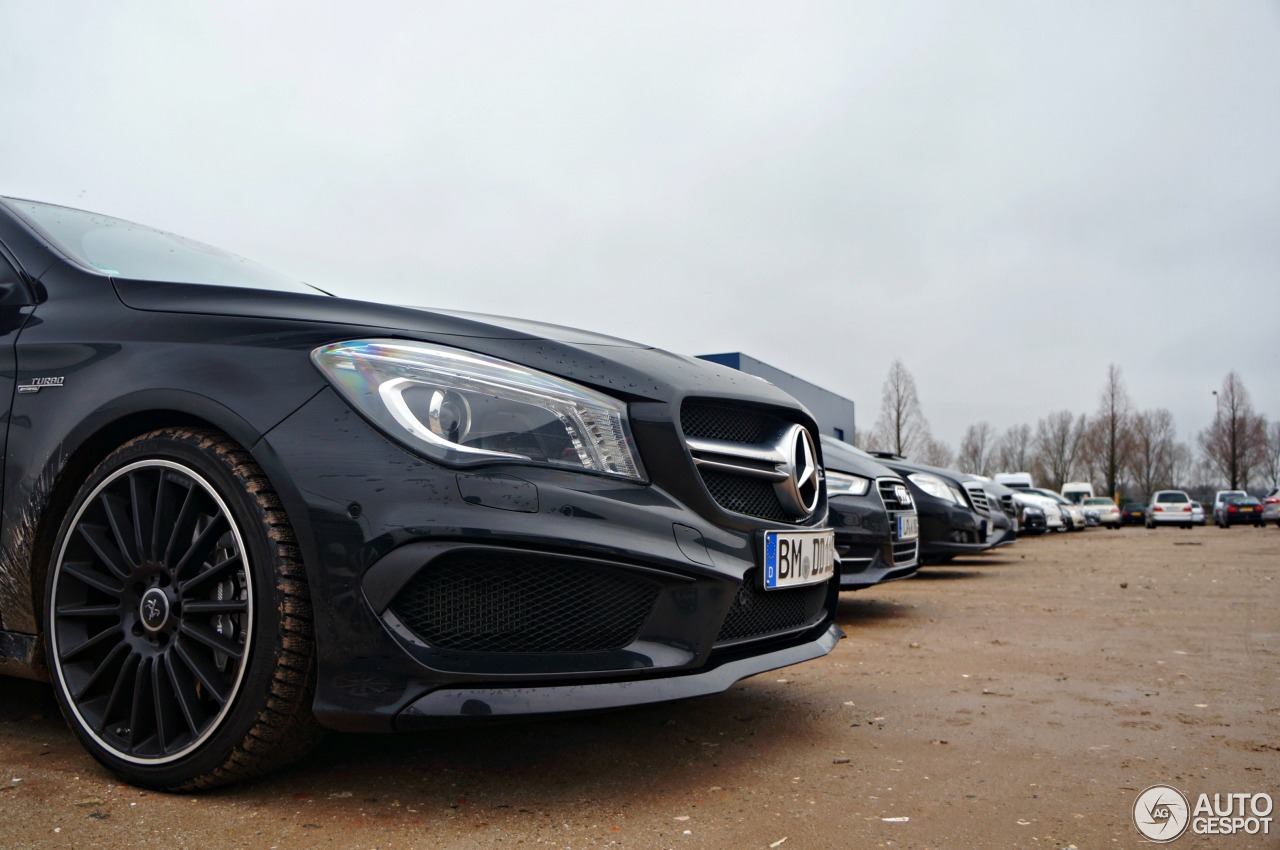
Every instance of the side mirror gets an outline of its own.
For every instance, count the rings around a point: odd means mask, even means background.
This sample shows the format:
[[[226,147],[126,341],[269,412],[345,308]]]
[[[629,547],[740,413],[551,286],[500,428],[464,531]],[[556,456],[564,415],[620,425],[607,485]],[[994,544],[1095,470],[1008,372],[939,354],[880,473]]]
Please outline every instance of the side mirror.
[[[32,303],[26,288],[19,280],[0,280],[0,307],[13,306],[24,306]]]

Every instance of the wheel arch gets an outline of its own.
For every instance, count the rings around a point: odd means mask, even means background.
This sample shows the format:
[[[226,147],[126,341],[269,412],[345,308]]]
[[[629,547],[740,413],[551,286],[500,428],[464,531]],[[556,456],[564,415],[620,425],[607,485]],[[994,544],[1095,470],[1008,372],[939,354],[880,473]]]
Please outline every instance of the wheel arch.
[[[191,427],[220,432],[249,452],[261,435],[249,422],[214,400],[192,393],[147,391],[124,396],[87,417],[65,435],[55,451],[45,461],[39,474],[31,480],[19,521],[22,526],[8,535],[8,548],[29,565],[31,620],[34,634],[41,636],[46,625],[43,604],[49,567],[62,519],[84,481],[110,453],[131,439],[154,430],[169,427]],[[37,659],[35,674],[47,679],[47,668],[42,657]]]

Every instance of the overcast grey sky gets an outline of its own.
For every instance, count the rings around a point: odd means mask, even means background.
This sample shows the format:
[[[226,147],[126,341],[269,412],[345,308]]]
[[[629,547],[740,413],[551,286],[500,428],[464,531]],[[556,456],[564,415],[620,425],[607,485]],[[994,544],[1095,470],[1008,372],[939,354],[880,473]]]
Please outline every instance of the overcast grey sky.
[[[1239,370],[1260,412],[1280,418],[1280,4],[1261,0],[1107,2],[657,3],[114,3],[0,0],[6,59],[0,70],[0,193],[68,204],[145,222],[230,249],[346,296],[508,314],[575,325],[692,354],[739,350],[856,400],[861,428],[876,419],[881,385],[895,356],[913,372],[934,435],[956,446],[966,425],[984,418],[1002,429],[1062,408],[1092,413],[1110,362],[1120,365],[1136,406],[1171,408],[1186,442],[1214,417],[1213,391],[1230,369]]]

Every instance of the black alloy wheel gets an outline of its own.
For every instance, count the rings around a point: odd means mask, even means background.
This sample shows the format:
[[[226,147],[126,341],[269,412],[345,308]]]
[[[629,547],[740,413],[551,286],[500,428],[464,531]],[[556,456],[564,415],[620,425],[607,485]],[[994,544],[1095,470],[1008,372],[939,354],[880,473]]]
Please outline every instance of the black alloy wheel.
[[[265,477],[249,455],[222,435],[185,429],[157,431],[128,442],[103,461],[79,491],[60,529],[46,587],[47,650],[56,696],[73,731],[98,760],[133,784],[173,790],[204,788],[259,774],[304,753],[319,731],[309,711],[314,685],[313,642],[305,578],[288,522]]]

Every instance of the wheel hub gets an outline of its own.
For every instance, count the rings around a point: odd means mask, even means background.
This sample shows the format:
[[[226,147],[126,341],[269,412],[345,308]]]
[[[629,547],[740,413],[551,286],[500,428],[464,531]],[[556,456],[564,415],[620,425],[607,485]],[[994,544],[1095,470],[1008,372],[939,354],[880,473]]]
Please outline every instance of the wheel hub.
[[[153,633],[161,632],[169,622],[171,611],[171,605],[167,594],[158,587],[152,587],[142,595],[139,605],[139,618],[141,623],[146,630]]]

